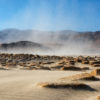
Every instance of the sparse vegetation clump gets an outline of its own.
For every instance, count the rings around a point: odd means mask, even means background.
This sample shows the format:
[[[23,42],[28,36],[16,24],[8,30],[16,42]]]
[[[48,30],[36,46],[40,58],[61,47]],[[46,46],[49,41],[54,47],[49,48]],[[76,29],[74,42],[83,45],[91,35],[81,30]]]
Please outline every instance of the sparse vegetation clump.
[[[95,76],[94,74],[90,73],[83,73],[81,74],[77,74],[72,76],[61,78],[61,80],[70,80],[68,79],[73,80],[79,80],[92,81],[99,81],[100,79]]]
[[[83,77],[85,78],[80,78],[80,80],[84,80],[93,81],[99,81],[100,79],[95,77],[96,76],[89,75],[91,76]]]
[[[62,89],[62,88],[66,89],[71,88],[69,89],[81,90],[85,90],[94,91],[96,90],[92,88],[86,84],[82,83],[51,83],[45,82],[47,83],[41,83],[37,84],[41,87],[50,88]]]
[[[65,66],[61,68],[61,70],[65,70],[76,71],[80,71],[89,70],[89,68],[87,67],[82,68],[74,66]]]
[[[84,60],[83,59],[82,64],[89,64],[89,61],[88,60]]]
[[[19,68],[23,69],[36,70],[34,69],[39,70],[57,70],[61,71],[59,70],[66,71],[64,70],[68,71],[66,70],[78,71],[82,71],[89,70],[88,64],[95,67],[99,67],[100,65],[100,58],[98,57],[94,57],[86,56],[88,57],[80,56],[76,57],[68,56],[50,56],[46,55],[44,56],[40,55],[24,54],[13,54],[1,53],[0,56],[0,65],[1,67],[14,68],[18,68],[16,67],[20,66]],[[86,64],[87,64],[87,67],[76,66],[77,63]]]
[[[80,71],[81,69],[81,68],[73,66],[65,66],[60,69],[62,70],[67,70]]]
[[[94,60],[93,61],[89,61],[89,64],[93,66],[94,67],[100,67],[100,61]]]

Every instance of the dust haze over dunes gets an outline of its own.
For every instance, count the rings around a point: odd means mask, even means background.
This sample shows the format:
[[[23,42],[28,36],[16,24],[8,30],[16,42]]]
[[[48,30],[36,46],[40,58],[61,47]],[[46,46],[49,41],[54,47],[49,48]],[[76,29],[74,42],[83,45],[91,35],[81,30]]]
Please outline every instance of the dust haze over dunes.
[[[34,52],[34,53],[47,54],[63,54],[61,55],[67,54],[65,55],[73,54],[71,55],[80,54],[99,54],[100,46],[100,33],[99,31],[93,32],[78,32],[69,30],[59,31],[47,31],[29,30],[25,30],[11,29],[8,29],[4,30],[0,31],[0,32],[1,50],[5,50],[5,48],[7,48],[6,51],[10,49],[12,45],[13,48],[18,47],[23,48],[23,43],[25,44],[27,49],[26,53],[32,53],[31,51],[35,51]],[[33,48],[37,48],[38,46],[38,52],[37,52],[32,49]],[[30,52],[28,52],[28,49],[30,48]],[[32,46],[32,41],[34,45]],[[25,53],[25,49],[23,52],[24,53]],[[44,50],[42,49],[45,48]],[[22,53],[22,51],[20,52]],[[21,42],[22,41],[24,42]],[[17,53],[17,50],[16,51]]]

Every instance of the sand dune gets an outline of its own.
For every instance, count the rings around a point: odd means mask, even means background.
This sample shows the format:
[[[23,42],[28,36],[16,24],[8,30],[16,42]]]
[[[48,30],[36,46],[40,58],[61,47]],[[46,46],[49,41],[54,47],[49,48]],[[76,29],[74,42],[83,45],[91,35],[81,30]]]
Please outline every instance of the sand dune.
[[[0,54],[0,100],[74,100],[95,100],[98,98],[96,97],[100,95],[100,71],[99,67],[94,67],[93,64],[99,64],[100,66],[100,61],[99,57],[85,57],[81,56],[77,57],[73,57],[49,56],[31,55],[27,54]],[[92,59],[92,66],[89,62],[88,64],[86,63],[83,64],[83,62],[87,62],[85,61],[91,62]],[[76,68],[80,69],[82,70],[76,70]],[[40,87],[41,85],[42,87],[42,88]],[[64,68],[63,70],[61,69]],[[44,83],[47,82],[46,84]],[[42,85],[41,83],[42,81]]]
[[[37,100],[74,100],[72,99],[79,100],[89,100],[91,97],[91,100],[92,100],[93,96],[95,99],[97,95],[99,95],[100,92],[96,91],[94,92],[82,90],[78,90],[68,89],[59,89],[61,90],[46,88],[41,88],[36,85],[41,82],[46,82],[46,81],[50,82],[54,82],[58,79],[62,77],[73,75],[77,74],[75,73],[80,73],[82,72],[73,71],[75,72],[69,71],[36,71],[18,70],[1,70],[0,73],[0,100],[34,100],[32,99]],[[92,88],[99,89],[100,91],[100,85],[99,87],[100,82],[94,83],[97,85],[94,85],[91,81],[91,84],[89,84]]]

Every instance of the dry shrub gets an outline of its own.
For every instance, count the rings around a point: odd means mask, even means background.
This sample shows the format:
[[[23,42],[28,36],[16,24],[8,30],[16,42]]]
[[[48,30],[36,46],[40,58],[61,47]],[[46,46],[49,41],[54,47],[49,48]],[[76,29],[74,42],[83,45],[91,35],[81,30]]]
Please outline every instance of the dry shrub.
[[[40,66],[42,67],[36,69],[43,70],[52,70],[48,67]]]
[[[69,70],[80,71],[81,69],[81,68],[73,66],[65,67],[67,66],[63,67],[62,66],[61,70]]]
[[[80,78],[80,80],[84,80],[93,81],[99,81],[100,79],[95,77],[96,76],[86,76],[88,77]]]
[[[75,61],[74,60],[70,60],[66,63],[69,65],[75,65]]]
[[[36,66],[28,66],[29,68],[29,70],[37,70]]]
[[[57,70],[63,67],[65,65],[61,64],[57,64],[53,66],[51,66],[52,71],[53,70]]]
[[[86,84],[82,83],[52,83],[44,82],[46,83],[41,83],[37,84],[41,87],[50,88],[62,89],[63,87],[64,89],[69,88],[77,90],[87,90],[92,91],[96,90],[92,88]]]
[[[68,63],[68,61],[66,61],[62,60],[57,64],[64,65]]]
[[[92,61],[89,61],[89,64],[92,65],[97,64],[95,65],[100,65],[100,61],[94,61],[96,60]]]
[[[84,60],[83,59],[82,64],[89,64],[89,61],[88,60]]]
[[[88,70],[90,68],[86,67],[82,68],[74,66],[65,66],[60,69],[62,70],[68,70],[77,71]]]
[[[96,67],[100,67],[100,64],[94,64],[91,66]]]
[[[92,81],[96,81],[100,80],[100,79],[95,77],[93,74],[89,73],[81,73],[83,74],[78,74],[71,76],[63,78],[60,79],[63,80],[67,80],[65,79],[69,80],[67,79],[72,80],[83,80]]]
[[[83,56],[78,56],[80,57],[75,58],[75,61],[81,63],[84,58]]]
[[[56,62],[51,61],[47,61],[49,62],[44,62],[41,64],[52,64]]]
[[[100,69],[96,69],[92,71],[91,74],[94,75],[100,75]]]
[[[82,70],[89,70],[89,67],[83,67]]]
[[[80,59],[76,58],[75,61],[81,63],[83,61]]]

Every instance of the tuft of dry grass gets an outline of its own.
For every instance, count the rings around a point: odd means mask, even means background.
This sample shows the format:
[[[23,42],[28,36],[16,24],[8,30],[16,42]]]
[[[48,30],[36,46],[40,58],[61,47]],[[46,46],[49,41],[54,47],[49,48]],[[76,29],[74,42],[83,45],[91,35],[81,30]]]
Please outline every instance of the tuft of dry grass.
[[[40,70],[52,70],[48,67],[40,66],[42,67],[38,68]]]
[[[81,68],[73,66],[68,66],[70,67],[65,66],[60,69],[62,70],[67,70],[80,71],[81,69]]]
[[[51,67],[49,67],[53,70],[58,70],[64,66],[61,64],[57,64],[55,65]]]
[[[100,67],[100,64],[94,64],[91,66],[96,67]]]
[[[62,89],[62,88],[66,89],[71,88],[69,89],[81,90],[85,90],[94,91],[96,90],[92,88],[88,85],[83,83],[50,83],[47,82],[43,83],[39,83],[38,86],[48,88]]]
[[[96,77],[94,77],[96,76],[90,73],[83,73],[81,74],[77,74],[72,76],[61,78],[61,80],[81,80],[94,81],[99,81],[100,79]]]
[[[89,70],[89,68],[87,67],[82,68],[74,66],[65,66],[60,69],[62,70],[69,70],[76,71]]]
[[[80,80],[84,80],[93,81],[99,81],[100,79],[95,77],[95,76],[90,75],[90,76],[82,78],[80,78]]]
[[[88,60],[84,60],[83,59],[82,64],[89,64],[89,61]]]
[[[96,60],[92,61],[89,61],[89,64],[92,65],[100,65],[100,61],[94,61]]]

